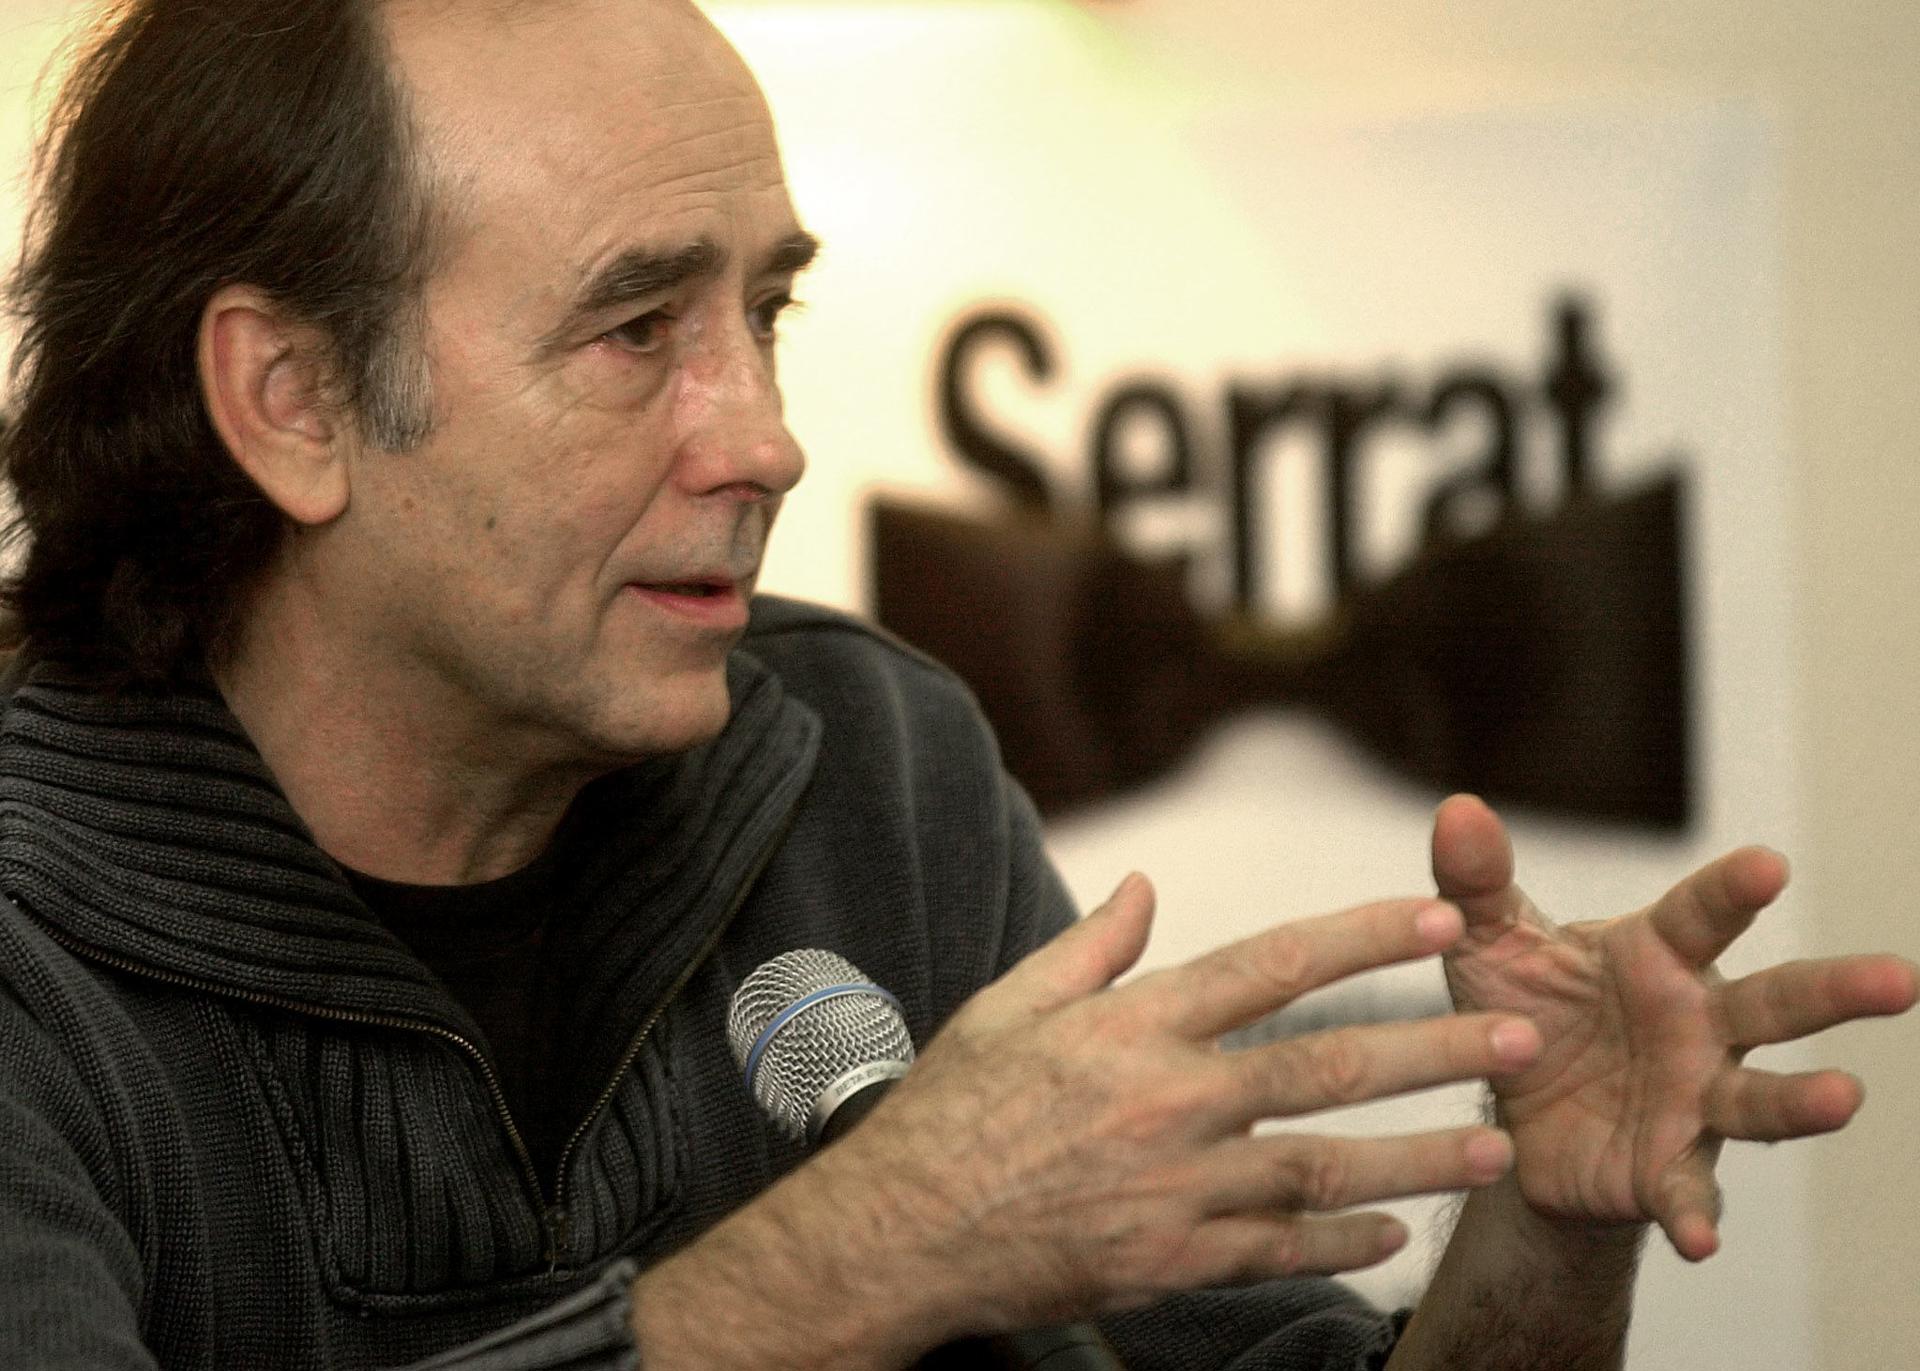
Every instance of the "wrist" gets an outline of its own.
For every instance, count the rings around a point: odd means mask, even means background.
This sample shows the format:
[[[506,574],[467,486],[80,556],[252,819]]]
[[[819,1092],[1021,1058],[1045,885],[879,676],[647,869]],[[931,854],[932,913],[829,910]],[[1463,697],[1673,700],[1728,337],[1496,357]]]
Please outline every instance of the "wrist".
[[[1469,1196],[1438,1269],[1388,1364],[1390,1371],[1486,1371],[1554,1366],[1564,1371],[1617,1371],[1622,1364],[1643,1225],[1576,1221],[1539,1213],[1526,1200],[1511,1175]]]
[[[1643,1220],[1611,1220],[1563,1215],[1538,1207],[1525,1197],[1517,1168],[1479,1194],[1490,1207],[1498,1210],[1518,1241],[1546,1262],[1606,1267],[1623,1265],[1630,1275],[1635,1269],[1650,1224]],[[1498,1095],[1490,1092],[1485,1107],[1486,1122],[1513,1134],[1513,1122]]]
[[[842,1153],[843,1143],[810,1162],[640,1278],[633,1288],[631,1319],[643,1366],[652,1371],[718,1367],[815,1371],[895,1371],[957,1332],[957,1319],[945,1313],[965,1303],[935,1272],[921,1269],[911,1228],[872,1179],[878,1173]]]
[[[1511,1174],[1476,1195],[1475,1200],[1498,1213],[1502,1226],[1543,1270],[1555,1270],[1614,1282],[1635,1272],[1649,1225],[1640,1221],[1618,1222],[1558,1215],[1540,1210],[1527,1200],[1517,1178]]]

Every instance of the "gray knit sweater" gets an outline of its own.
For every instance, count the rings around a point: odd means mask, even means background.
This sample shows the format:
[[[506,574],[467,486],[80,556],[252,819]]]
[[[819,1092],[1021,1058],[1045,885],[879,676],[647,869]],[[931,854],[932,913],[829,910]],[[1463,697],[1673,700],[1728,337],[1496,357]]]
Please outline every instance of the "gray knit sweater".
[[[596,837],[578,912],[559,936],[579,940],[587,970],[567,1009],[571,1060],[554,1064],[588,1106],[553,1174],[535,1174],[494,1081],[484,1037],[432,976],[355,901],[212,688],[110,698],[57,668],[38,667],[8,702],[0,739],[0,983],[0,1366],[51,1368],[371,1368],[428,1360],[453,1368],[630,1366],[625,1277],[699,1234],[803,1158],[759,1120],[729,1061],[722,1026],[730,993],[762,959],[797,945],[837,949],[896,993],[923,1042],[966,996],[1066,923],[1071,906],[1043,857],[1032,812],[1005,778],[966,693],[927,661],[840,616],[767,599],[730,671],[735,717],[714,744],[602,779],[578,801]],[[1129,1367],[1364,1368],[1385,1355],[1393,1325],[1329,1283],[1304,1281],[1175,1300],[1110,1325]]]

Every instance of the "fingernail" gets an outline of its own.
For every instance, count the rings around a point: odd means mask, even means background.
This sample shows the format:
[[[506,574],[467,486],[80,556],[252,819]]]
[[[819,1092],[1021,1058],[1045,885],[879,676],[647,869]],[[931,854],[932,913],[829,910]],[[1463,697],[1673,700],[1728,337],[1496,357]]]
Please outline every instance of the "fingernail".
[[[1450,903],[1438,902],[1423,909],[1416,917],[1416,929],[1423,942],[1436,944],[1452,940],[1464,929],[1464,919],[1459,909]]]
[[[1379,1237],[1379,1250],[1383,1256],[1390,1255],[1402,1249],[1409,1241],[1410,1233],[1405,1224],[1396,1219],[1388,1218],[1381,1226]]]
[[[1540,1046],[1537,1031],[1525,1020],[1508,1020],[1498,1024],[1491,1030],[1490,1041],[1496,1056],[1502,1063],[1512,1065],[1524,1064],[1533,1058]]]

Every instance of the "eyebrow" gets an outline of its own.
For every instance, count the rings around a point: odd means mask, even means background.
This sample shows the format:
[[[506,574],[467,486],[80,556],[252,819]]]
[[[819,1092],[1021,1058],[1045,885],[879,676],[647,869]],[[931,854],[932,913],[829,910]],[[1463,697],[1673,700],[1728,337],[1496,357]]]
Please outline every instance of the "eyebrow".
[[[541,341],[541,351],[557,349],[589,318],[718,274],[727,263],[728,253],[716,241],[704,238],[663,252],[639,248],[627,249],[586,279],[558,328]],[[764,259],[760,275],[794,275],[810,266],[818,256],[821,242],[813,235],[800,230],[779,241]]]
[[[781,240],[769,255],[765,264],[765,274],[780,275],[791,275],[799,273],[811,266],[818,257],[821,247],[820,240],[810,233],[798,231]]]

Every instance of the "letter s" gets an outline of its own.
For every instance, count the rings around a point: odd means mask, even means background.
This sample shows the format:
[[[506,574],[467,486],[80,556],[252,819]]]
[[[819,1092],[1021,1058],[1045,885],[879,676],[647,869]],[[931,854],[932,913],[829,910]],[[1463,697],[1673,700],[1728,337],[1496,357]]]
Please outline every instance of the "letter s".
[[[983,344],[1002,339],[1016,345],[1029,377],[1045,381],[1054,373],[1055,359],[1032,320],[1011,310],[994,309],[970,316],[952,333],[943,354],[940,369],[939,414],[942,430],[962,460],[1004,485],[1023,503],[1043,510],[1051,505],[1051,491],[1040,459],[991,431],[972,407],[964,385],[972,354]]]

